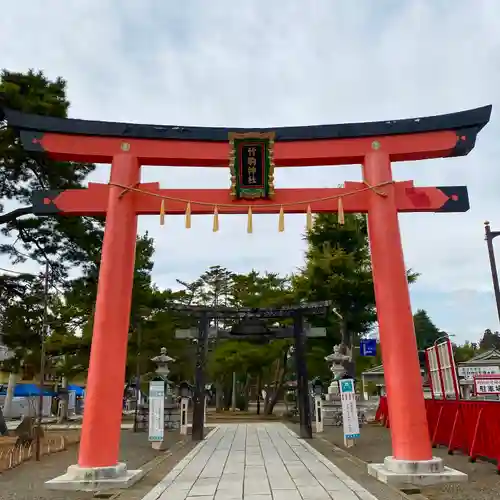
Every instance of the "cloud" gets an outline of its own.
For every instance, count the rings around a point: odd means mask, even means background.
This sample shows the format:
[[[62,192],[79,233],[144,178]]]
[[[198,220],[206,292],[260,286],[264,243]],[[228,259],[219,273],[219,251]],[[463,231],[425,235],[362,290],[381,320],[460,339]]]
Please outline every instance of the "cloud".
[[[480,135],[476,148],[469,157],[393,165],[396,179],[414,179],[417,185],[468,185],[472,209],[468,214],[404,214],[400,218],[407,265],[423,274],[412,290],[414,308],[422,306],[463,339],[497,324],[483,233],[483,221],[490,218],[495,229],[500,173],[498,167],[500,122],[497,110],[500,103],[500,31],[498,27],[500,4],[494,0],[456,1],[437,0],[322,2],[318,0],[277,2],[255,0],[250,2],[187,0],[176,3],[146,1],[90,0],[79,2],[18,0],[3,7],[0,23],[0,65],[12,70],[44,69],[50,77],[62,76],[67,80],[72,116],[80,118],[167,124],[257,127],[393,119],[447,113],[491,103],[496,106],[491,123]],[[183,230],[181,217],[160,228],[156,217],[142,217],[139,229],[155,236],[157,248],[155,278],[161,286],[174,286],[176,278],[191,279],[213,263],[244,271],[252,267],[291,273],[302,261],[304,217],[289,215],[285,234],[277,234],[277,217],[256,216],[254,234],[246,235],[244,217],[221,217],[221,233],[212,234],[210,217],[195,218],[191,231]],[[142,178],[170,187],[228,187],[228,171],[194,168],[189,169],[146,167]],[[278,169],[276,184],[283,187],[330,186],[360,178],[360,166]],[[463,290],[480,295],[485,314],[472,318],[461,308],[447,305],[455,293]],[[92,178],[106,182],[109,169],[103,165]]]

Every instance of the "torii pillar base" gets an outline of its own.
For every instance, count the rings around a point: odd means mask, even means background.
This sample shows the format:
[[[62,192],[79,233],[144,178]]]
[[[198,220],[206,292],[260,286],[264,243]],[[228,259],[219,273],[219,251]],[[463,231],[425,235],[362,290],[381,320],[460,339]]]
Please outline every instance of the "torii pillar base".
[[[399,489],[408,489],[454,482],[468,482],[468,475],[460,471],[444,466],[443,460],[438,457],[434,457],[430,460],[422,461],[414,461],[398,460],[393,457],[386,457],[383,464],[368,464],[368,473],[382,482],[390,485]]]
[[[142,478],[145,472],[141,470],[127,470],[126,464],[119,462],[116,466],[108,467],[97,467],[87,468],[76,465],[72,465],[68,467],[66,474],[60,476],[46,482],[45,485],[47,489],[56,490],[83,491],[96,491],[114,489],[123,489],[128,488]]]

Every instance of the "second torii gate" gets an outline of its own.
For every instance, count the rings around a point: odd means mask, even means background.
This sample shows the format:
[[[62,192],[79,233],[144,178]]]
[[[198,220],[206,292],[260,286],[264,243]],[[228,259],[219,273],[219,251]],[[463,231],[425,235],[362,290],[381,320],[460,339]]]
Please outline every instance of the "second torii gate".
[[[378,122],[255,130],[172,126],[158,126],[66,119],[29,115],[8,109],[2,110],[9,125],[18,130],[25,149],[33,153],[44,153],[55,160],[112,163],[109,184],[90,183],[87,189],[37,192],[33,194],[34,213],[38,215],[106,216],[84,416],[78,464],[69,468],[66,475],[50,482],[52,487],[75,488],[80,484],[98,489],[130,484],[138,475],[118,462],[123,384],[124,379],[137,228],[137,216],[159,214],[161,222],[166,215],[186,214],[186,227],[190,227],[193,214],[214,214],[214,231],[219,230],[219,214],[248,213],[247,231],[252,232],[252,214],[279,213],[278,229],[283,232],[285,213],[304,213],[310,227],[312,213],[338,212],[341,224],[344,212],[367,213],[376,302],[391,424],[393,454],[375,473],[382,479],[400,478],[410,470],[442,480],[444,472],[442,461],[433,457],[428,431],[409,293],[398,220],[398,212],[461,212],[470,209],[466,187],[416,187],[412,181],[395,182],[392,175],[391,162],[462,156],[473,150],[478,132],[490,121],[491,105],[482,108],[440,116]],[[199,166],[230,169],[230,189],[162,189],[158,183],[140,183],[141,165]],[[343,188],[304,189],[274,189],[274,167],[300,167],[343,164],[362,164],[363,182],[346,182]]]
[[[306,337],[326,337],[326,328],[312,328],[304,322],[304,316],[326,316],[332,305],[330,301],[297,304],[293,306],[270,308],[242,308],[172,305],[170,309],[194,315],[198,318],[198,328],[176,329],[176,339],[197,339],[194,405],[192,435],[195,441],[203,440],[204,430],[203,416],[204,410],[205,364],[207,345],[210,337],[221,339],[231,339],[267,342],[272,339],[293,339],[294,343],[299,405],[300,437],[308,439],[312,438],[312,434],[308,387],[305,340]],[[228,329],[209,328],[209,321],[216,318],[220,320],[231,319],[238,322]],[[266,325],[266,320],[277,320],[286,318],[293,319],[293,327],[274,327]]]

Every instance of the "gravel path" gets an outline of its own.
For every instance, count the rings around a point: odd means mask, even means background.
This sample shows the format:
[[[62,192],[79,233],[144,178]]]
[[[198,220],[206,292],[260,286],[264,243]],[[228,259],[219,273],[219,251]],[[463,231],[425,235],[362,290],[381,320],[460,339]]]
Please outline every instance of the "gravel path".
[[[76,492],[48,490],[44,487],[44,482],[64,473],[68,466],[77,462],[77,446],[72,446],[69,450],[43,457],[41,462],[29,461],[14,469],[0,473],[0,500],[85,500],[93,498],[93,494],[89,492]],[[147,433],[136,433],[128,430],[122,431],[120,460],[126,463],[130,469],[138,468],[163,453],[152,449],[147,437]],[[179,441],[180,437],[178,432],[166,433],[169,440],[168,444],[169,448]]]
[[[438,448],[434,450],[434,455],[442,458],[447,466],[464,472],[469,475],[469,483],[462,483],[448,484],[436,487],[426,487],[422,489],[422,494],[433,500],[498,500],[500,496],[500,477],[496,472],[496,465],[479,461],[472,463],[468,462],[468,457],[458,454],[449,456],[446,448]],[[357,445],[347,451],[365,462],[382,462],[385,456],[391,455],[391,448],[390,431],[382,427],[369,425],[361,428],[361,438],[357,441]],[[342,428],[327,427],[324,433],[318,435],[343,449],[343,433]]]

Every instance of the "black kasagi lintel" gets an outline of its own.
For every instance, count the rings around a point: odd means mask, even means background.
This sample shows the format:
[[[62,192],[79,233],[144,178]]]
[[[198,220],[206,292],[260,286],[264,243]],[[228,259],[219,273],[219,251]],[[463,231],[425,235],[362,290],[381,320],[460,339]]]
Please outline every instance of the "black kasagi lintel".
[[[260,129],[244,128],[200,127],[169,125],[153,125],[57,118],[24,113],[7,108],[0,109],[0,117],[3,114],[9,126],[17,130],[92,136],[146,139],[164,139],[194,141],[226,142],[229,133],[256,133],[275,132],[275,141],[299,141],[337,139],[398,135],[443,131],[454,131],[457,135],[457,144],[450,156],[462,156],[467,154],[474,146],[477,135],[490,120],[492,105],[459,112],[427,117],[355,123],[305,126],[264,128]],[[26,150],[40,150],[40,145],[28,141],[22,143]]]
[[[276,308],[242,308],[220,307],[213,307],[193,305],[175,304],[171,304],[167,307],[172,311],[186,314],[197,315],[205,315],[210,318],[226,318],[249,319],[269,318],[292,317],[299,312],[308,315],[322,315],[327,313],[332,305],[332,301],[319,301],[308,303],[298,304]]]
[[[435,188],[443,192],[449,199],[435,212],[467,212],[470,208],[470,204],[468,194],[468,190],[466,186],[440,186]]]
[[[33,153],[43,153],[44,149],[42,143],[44,132],[40,131],[24,130],[20,130],[20,138],[24,149]]]
[[[55,202],[57,198],[64,190],[46,190],[44,191],[33,191],[31,195],[31,202],[33,206],[33,214],[40,216],[46,216],[55,215],[61,213],[61,211],[57,206]]]

